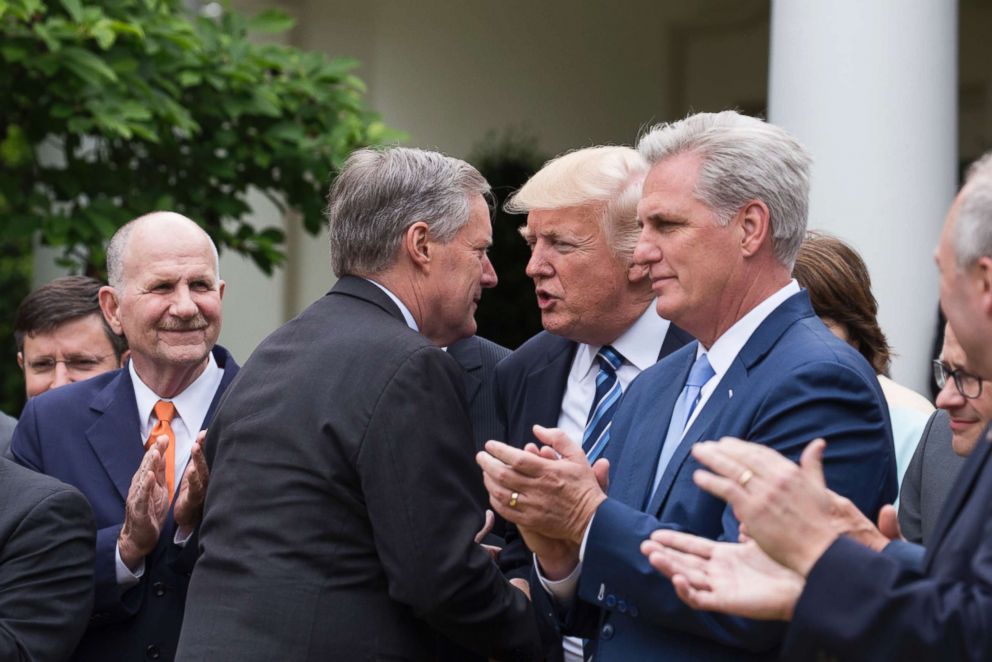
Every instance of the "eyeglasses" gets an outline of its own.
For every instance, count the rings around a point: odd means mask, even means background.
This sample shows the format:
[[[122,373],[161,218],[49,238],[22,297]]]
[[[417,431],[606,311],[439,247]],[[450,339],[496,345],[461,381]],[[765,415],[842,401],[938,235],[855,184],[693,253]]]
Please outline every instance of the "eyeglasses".
[[[956,388],[960,395],[966,398],[971,399],[981,396],[983,385],[982,379],[974,375],[959,369],[952,370],[949,365],[938,359],[933,361],[933,373],[934,379],[939,388],[943,389],[949,378],[953,379]]]
[[[61,363],[65,365],[67,371],[72,374],[87,374],[99,368],[105,359],[111,356],[111,354],[107,354],[102,356],[83,357],[77,356],[62,360],[58,360],[51,357],[43,357],[30,360],[27,363],[28,367],[34,374],[39,375],[49,374],[55,370],[57,364]]]

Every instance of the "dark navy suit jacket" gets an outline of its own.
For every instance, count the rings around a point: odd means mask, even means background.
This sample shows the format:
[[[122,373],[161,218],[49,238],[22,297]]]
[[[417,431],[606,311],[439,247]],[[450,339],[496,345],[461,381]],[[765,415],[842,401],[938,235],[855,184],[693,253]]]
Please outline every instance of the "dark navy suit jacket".
[[[124,518],[125,502],[133,476],[144,455],[135,397],[129,370],[125,368],[52,390],[27,402],[10,447],[17,463],[58,479],[79,489],[94,508],[97,530],[95,577],[96,589],[93,616],[73,659],[83,660],[144,659],[146,655],[171,660],[176,649],[182,619],[187,585],[198,545],[195,536],[182,549],[174,544],[175,526],[170,510],[157,547],[145,560],[145,570],[140,583],[121,594],[116,579],[116,543]],[[238,371],[238,366],[228,351],[218,346],[212,350],[218,366],[225,371],[203,425],[210,423],[221,395]]]
[[[892,554],[877,554],[846,538],[839,538],[814,565],[795,610],[782,655],[789,660],[825,659],[832,656],[847,660],[987,660],[992,658],[992,458],[992,450],[987,431],[967,460],[950,493],[928,543],[922,569],[915,569]]]
[[[597,638],[596,662],[642,659],[693,660],[774,659],[784,633],[784,623],[766,623],[696,611],[686,606],[675,594],[670,582],[647,563],[638,546],[654,530],[665,526],[713,539],[737,541],[739,527],[728,504],[700,490],[691,479],[699,465],[690,455],[692,443],[730,435],[767,445],[796,460],[809,440],[823,436],[828,442],[823,464],[829,487],[848,497],[871,518],[896,496],[897,482],[891,430],[885,400],[871,367],[853,348],[835,338],[813,312],[805,291],[788,298],[759,325],[710,396],[670,461],[653,498],[650,493],[672,410],[696,356],[697,343],[692,343],[644,372],[632,383],[613,422],[611,440],[605,453],[611,462],[609,497],[597,510],[588,535],[579,584],[579,607],[561,614],[566,630]],[[535,602],[545,599],[545,592],[534,590]]]

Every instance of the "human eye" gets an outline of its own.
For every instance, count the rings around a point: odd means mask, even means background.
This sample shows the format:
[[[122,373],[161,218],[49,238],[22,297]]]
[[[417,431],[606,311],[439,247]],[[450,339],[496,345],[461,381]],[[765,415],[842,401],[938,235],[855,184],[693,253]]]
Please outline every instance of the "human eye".
[[[52,357],[41,357],[29,361],[28,365],[35,374],[43,374],[53,370],[56,362]]]
[[[69,369],[80,372],[89,372],[96,368],[100,364],[98,359],[90,357],[71,358],[66,363]]]

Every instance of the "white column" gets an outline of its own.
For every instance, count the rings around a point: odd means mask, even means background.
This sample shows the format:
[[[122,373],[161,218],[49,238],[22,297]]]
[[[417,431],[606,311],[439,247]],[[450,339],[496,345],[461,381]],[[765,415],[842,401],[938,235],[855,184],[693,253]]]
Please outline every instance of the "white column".
[[[937,274],[931,258],[943,219],[957,187],[957,2],[951,0],[772,0],[769,100],[769,120],[793,132],[814,157],[810,227],[837,234],[859,250],[870,268],[881,325],[896,353],[892,378],[925,394],[929,354],[938,302]]]

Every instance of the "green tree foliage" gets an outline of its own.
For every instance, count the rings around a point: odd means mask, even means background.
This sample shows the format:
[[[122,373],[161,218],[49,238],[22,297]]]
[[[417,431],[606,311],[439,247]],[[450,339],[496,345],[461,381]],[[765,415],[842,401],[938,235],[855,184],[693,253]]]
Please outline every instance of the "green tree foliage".
[[[200,222],[222,249],[226,247],[251,257],[266,274],[283,260],[284,233],[277,227],[256,229],[246,222],[248,189],[258,189],[282,209],[295,209],[310,233],[319,231],[325,194],[332,173],[355,147],[397,139],[363,104],[364,84],[350,72],[356,62],[275,44],[248,41],[249,32],[275,33],[288,29],[294,21],[281,12],[267,11],[250,19],[228,10],[216,19],[193,16],[176,0],[0,0],[0,213],[0,236],[16,240],[40,231],[42,243],[62,248],[62,262],[92,275],[103,274],[105,241],[117,227],[139,214],[158,209],[176,210]]]

